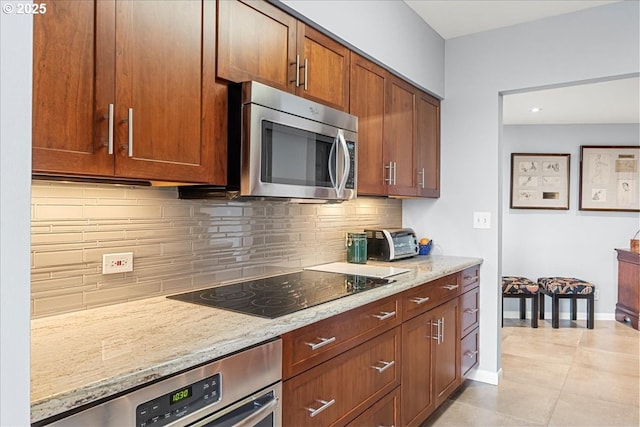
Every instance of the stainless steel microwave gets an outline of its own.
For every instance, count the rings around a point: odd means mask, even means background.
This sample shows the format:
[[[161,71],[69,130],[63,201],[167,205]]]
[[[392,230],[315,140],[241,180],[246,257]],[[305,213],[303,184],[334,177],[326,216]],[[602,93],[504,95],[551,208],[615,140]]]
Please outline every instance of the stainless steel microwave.
[[[229,85],[228,136],[228,190],[236,190],[239,197],[260,198],[280,198],[304,201],[341,201],[355,198],[357,191],[357,117],[254,81]],[[197,198],[198,186],[181,188],[181,198]]]

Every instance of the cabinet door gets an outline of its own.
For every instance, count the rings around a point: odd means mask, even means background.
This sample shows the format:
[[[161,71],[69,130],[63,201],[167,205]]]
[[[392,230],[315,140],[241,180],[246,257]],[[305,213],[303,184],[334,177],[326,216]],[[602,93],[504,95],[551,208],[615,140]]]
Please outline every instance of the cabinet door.
[[[449,302],[438,307],[431,312],[432,323],[435,323],[434,330],[440,336],[435,341],[433,353],[433,384],[436,403],[438,407],[460,384],[460,345],[459,302],[457,297]]]
[[[425,93],[419,92],[417,97],[416,114],[416,123],[417,127],[416,140],[416,162],[415,166],[417,173],[417,187],[418,195],[424,197],[440,197],[440,110],[439,101]]]
[[[109,104],[114,104],[114,37],[113,30],[115,21],[113,1],[70,1],[47,2],[47,14],[34,15],[33,74],[33,115],[32,130],[33,172],[38,173],[66,173],[84,175],[113,175],[113,157],[108,151],[109,133]]]
[[[392,76],[388,81],[387,97],[387,105],[385,115],[385,142],[387,153],[387,163],[391,161],[391,183],[388,188],[389,195],[406,196],[415,196],[417,193],[415,185],[414,160],[415,134],[415,120],[416,90],[406,82]]]
[[[435,336],[429,311],[402,324],[402,354],[401,407],[402,426],[409,426],[420,425],[435,408],[435,400],[431,385],[433,372],[432,367],[432,354],[435,343]]]
[[[351,56],[350,79],[350,113],[358,117],[358,173],[357,190],[359,195],[387,195],[387,185],[384,164],[384,124],[385,90],[388,73],[382,68],[352,52]]]
[[[297,31],[298,36],[297,48],[300,55],[300,85],[297,91],[298,95],[343,111],[349,111],[349,50],[344,46],[301,22],[298,22]]]
[[[116,7],[116,175],[124,177],[189,182],[214,182],[226,179],[226,170],[214,170],[214,141],[219,144],[218,148],[224,151],[225,140],[214,136],[215,81],[215,4],[214,0],[194,1],[118,1]],[[226,164],[226,152],[219,151],[215,154],[224,159]]]
[[[218,2],[218,15],[217,76],[223,79],[235,82],[254,80],[291,92],[295,92],[296,19],[266,2],[225,0]]]

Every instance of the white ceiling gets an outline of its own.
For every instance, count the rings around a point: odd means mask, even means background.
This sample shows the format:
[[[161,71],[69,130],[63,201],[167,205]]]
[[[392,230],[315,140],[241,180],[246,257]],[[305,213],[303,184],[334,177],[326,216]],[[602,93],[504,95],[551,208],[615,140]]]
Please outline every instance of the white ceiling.
[[[504,95],[503,124],[569,124],[592,123],[640,123],[640,94],[638,78],[632,78],[549,89],[523,93]],[[427,23],[446,40],[451,38],[527,22],[621,1],[537,0],[403,0]],[[540,112],[534,114],[529,111],[534,107],[542,108]]]

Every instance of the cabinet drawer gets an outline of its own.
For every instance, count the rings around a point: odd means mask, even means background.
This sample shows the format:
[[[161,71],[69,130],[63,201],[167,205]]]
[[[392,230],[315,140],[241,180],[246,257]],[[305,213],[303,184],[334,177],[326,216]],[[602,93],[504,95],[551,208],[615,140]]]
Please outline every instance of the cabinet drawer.
[[[461,301],[461,336],[464,336],[478,326],[479,318],[479,289],[477,287],[465,293],[460,297]]]
[[[461,279],[462,292],[466,292],[466,291],[479,286],[480,270],[480,265],[475,265],[464,270],[460,273]]]
[[[348,425],[350,427],[388,426],[400,426],[399,407],[400,409],[400,386],[392,392],[385,396]]]
[[[382,332],[400,324],[400,299],[394,296],[383,299],[298,329],[283,335],[283,378],[287,379],[347,350],[368,339],[372,338]]]
[[[460,355],[461,359],[461,371],[463,377],[474,367],[478,364],[478,333],[480,329],[476,328],[464,338],[462,339],[461,344],[461,351]]]
[[[370,340],[326,362],[283,383],[283,426],[320,426],[343,425],[364,409],[398,386],[400,382],[400,328],[398,327],[384,333],[378,337]]]
[[[418,287],[406,291],[402,294],[403,316],[403,320],[407,320],[441,304],[459,295],[460,287],[458,281],[458,274],[453,274],[426,283]]]

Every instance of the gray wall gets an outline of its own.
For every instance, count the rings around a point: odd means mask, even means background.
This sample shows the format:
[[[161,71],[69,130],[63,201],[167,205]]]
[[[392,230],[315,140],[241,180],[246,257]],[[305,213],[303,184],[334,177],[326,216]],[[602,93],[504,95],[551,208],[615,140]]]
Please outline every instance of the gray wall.
[[[460,254],[482,257],[480,301],[481,310],[480,345],[480,364],[474,379],[497,383],[501,374],[500,347],[500,305],[499,278],[501,271],[501,240],[500,223],[503,173],[500,143],[501,135],[501,92],[594,79],[639,72],[640,65],[639,2],[619,2],[582,11],[477,34],[447,40],[445,47],[445,88],[446,98],[442,104],[442,155],[441,199],[403,201],[403,225],[414,226],[419,235],[431,235],[446,254]],[[472,229],[473,211],[491,212],[493,225],[491,229]]]
[[[29,293],[29,216],[31,161],[31,80],[32,16],[0,12],[0,212],[0,426],[30,425],[29,374],[29,351],[30,321],[28,297]]]
[[[444,97],[444,39],[429,26],[405,3],[397,0],[379,0],[373,1],[351,0],[330,1],[322,0],[282,0],[283,3],[373,58],[389,66],[396,72],[440,98]]]
[[[580,145],[638,145],[640,140],[640,129],[637,124],[617,125],[594,125],[517,125],[504,126],[501,165],[503,171],[510,171],[511,153],[567,153],[571,155],[570,170],[570,209],[561,211],[509,209],[510,178],[508,173],[503,174],[502,271],[504,275],[521,275],[533,279],[543,276],[568,276],[581,278],[595,284],[600,291],[599,300],[595,302],[596,319],[614,319],[615,305],[617,301],[617,264],[615,248],[628,248],[630,239],[640,226],[638,213],[626,212],[602,212],[580,211],[578,207],[580,160]],[[505,300],[504,306],[509,315],[517,315],[518,305],[517,299]],[[561,305],[562,317],[568,317],[568,300],[563,300]],[[584,302],[579,307],[579,318],[585,318]],[[547,298],[546,310],[550,313],[551,305]]]

